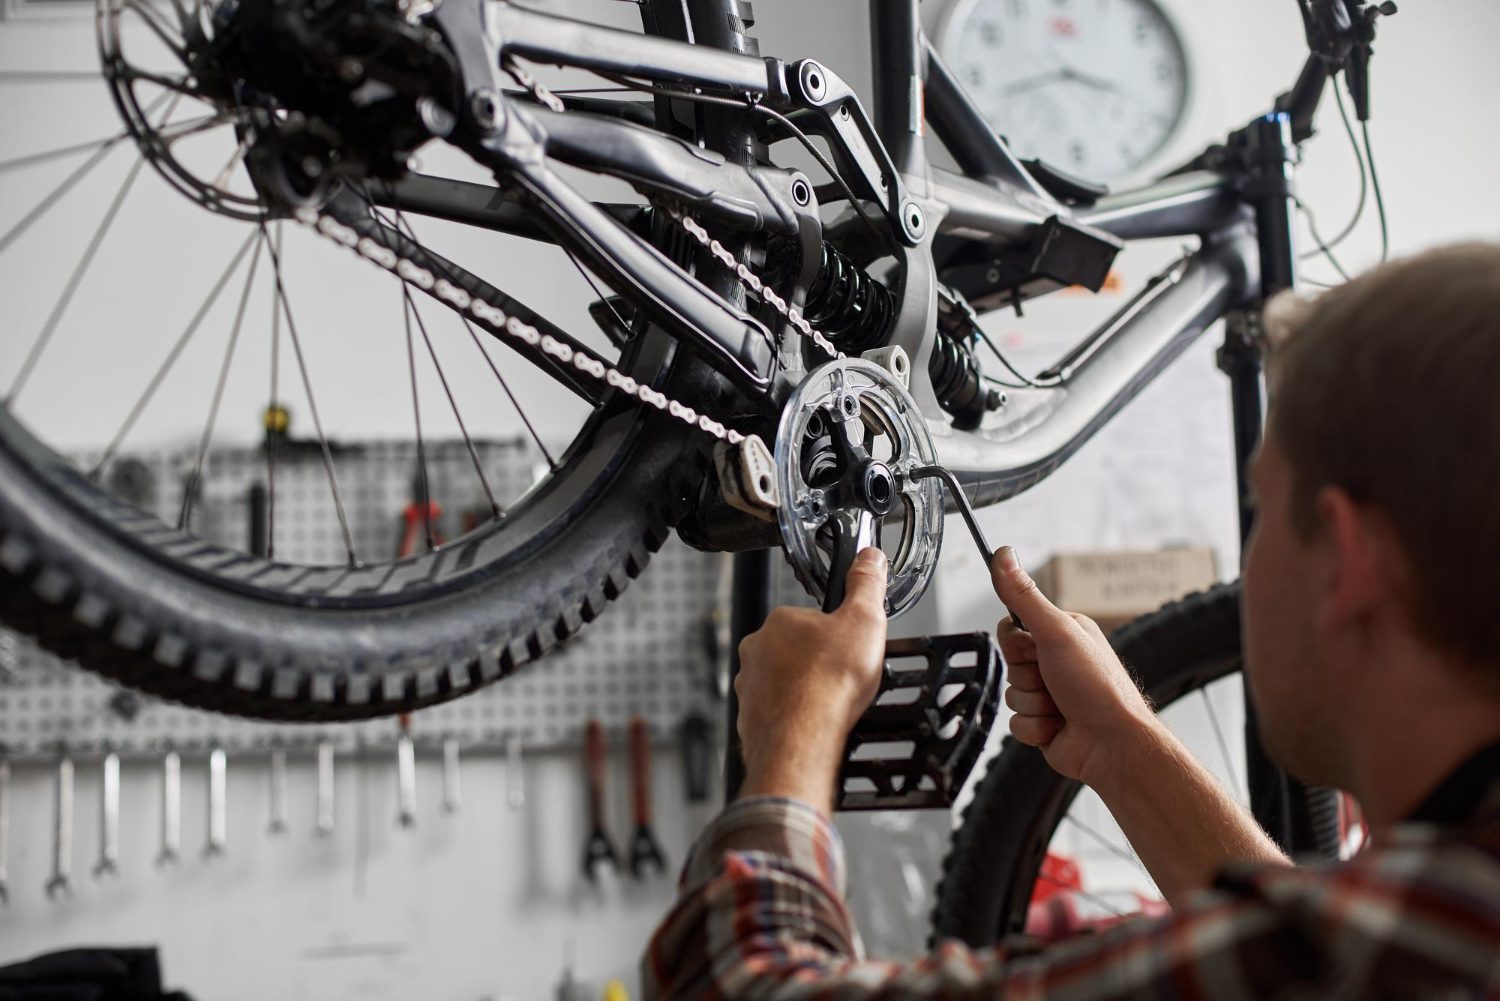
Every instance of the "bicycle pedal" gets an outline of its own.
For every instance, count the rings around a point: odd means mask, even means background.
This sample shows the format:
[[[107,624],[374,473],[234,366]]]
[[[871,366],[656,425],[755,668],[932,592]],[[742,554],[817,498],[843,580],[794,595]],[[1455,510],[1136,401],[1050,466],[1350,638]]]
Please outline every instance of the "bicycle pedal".
[[[997,715],[1004,662],[994,638],[986,632],[888,640],[884,672],[878,697],[850,732],[838,784],[836,810],[949,808],[977,762]]]

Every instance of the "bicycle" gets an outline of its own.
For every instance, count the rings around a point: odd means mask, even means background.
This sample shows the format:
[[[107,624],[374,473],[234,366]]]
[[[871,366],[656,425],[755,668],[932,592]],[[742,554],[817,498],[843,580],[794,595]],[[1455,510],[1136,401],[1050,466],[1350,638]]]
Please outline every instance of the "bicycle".
[[[974,506],[997,503],[1043,480],[1217,319],[1230,319],[1222,362],[1234,388],[1236,453],[1242,467],[1259,435],[1262,401],[1258,312],[1267,297],[1297,282],[1293,157],[1335,72],[1365,78],[1377,9],[1356,0],[1299,0],[1312,52],[1294,88],[1267,113],[1160,181],[1114,195],[1043,162],[1018,160],[921,34],[916,0],[877,0],[871,18],[878,71],[873,115],[829,67],[760,56],[747,5],[729,0],[641,1],[642,35],[489,0],[394,0],[383,4],[100,0],[97,29],[103,73],[126,129],[99,142],[22,159],[91,154],[0,239],[1,254],[113,146],[134,143],[142,154],[13,380],[0,421],[0,617],[119,682],[203,708],[273,719],[344,720],[409,711],[498,680],[575,633],[636,577],[673,527],[695,547],[736,552],[781,546],[808,591],[835,605],[844,567],[863,543],[891,551],[890,614],[914,605],[930,582],[948,504],[932,467],[948,470]],[[194,536],[191,508],[239,330],[237,319],[176,526],[165,525],[109,495],[99,480],[162,377],[159,371],[91,471],[74,469],[16,418],[17,401],[142,163],[195,204],[250,231],[211,299],[244,262],[269,261],[274,291],[270,415],[280,414],[275,361],[284,326],[318,436],[309,453],[324,465],[347,556],[342,566],[293,566],[276,561],[274,529],[265,554],[241,553]],[[453,313],[508,397],[516,398],[483,341],[500,342],[579,401],[588,414],[574,442],[557,457],[536,437],[551,473],[514,503],[501,504],[474,458],[491,517],[460,538],[395,561],[369,562],[356,551],[282,273],[281,225],[298,225],[399,279],[420,446],[414,346],[424,343],[448,391],[418,300]],[[1126,241],[1163,236],[1200,240],[1052,367],[1026,376],[983,336],[975,317],[1070,285],[1098,291]],[[418,239],[413,216],[559,245],[600,295],[590,311],[604,337],[570,333]],[[1256,812],[1290,843],[1309,838],[1297,792],[1262,763]],[[413,152],[436,138],[494,174],[498,186],[425,175],[410,168]],[[529,68],[543,63],[587,71],[636,101],[550,89]],[[565,177],[562,165],[629,184],[639,201],[594,201]],[[796,142],[828,178],[775,164],[780,140]],[[1204,599],[1223,654],[1233,597]],[[930,165],[927,127],[958,161],[957,173]],[[278,438],[266,438],[273,526]],[[221,138],[218,161],[186,150],[212,134]],[[1019,847],[1016,886],[1036,879]],[[1210,620],[1181,610],[1184,630]]]

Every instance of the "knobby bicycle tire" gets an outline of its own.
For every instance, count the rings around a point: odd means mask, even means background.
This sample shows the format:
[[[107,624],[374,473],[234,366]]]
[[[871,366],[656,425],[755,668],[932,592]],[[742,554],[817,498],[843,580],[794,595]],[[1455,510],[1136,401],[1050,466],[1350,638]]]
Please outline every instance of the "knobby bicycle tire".
[[[976,948],[991,946],[1024,929],[1027,910],[1047,847],[1082,784],[1053,772],[1040,751],[1007,736],[978,785],[952,837],[936,892],[932,921],[933,940],[958,939]],[[1189,596],[1120,628],[1110,638],[1113,646],[1158,711],[1203,686],[1241,670],[1240,586],[1238,582]],[[1335,792],[1322,788],[1302,786],[1308,812],[1334,811]]]
[[[284,566],[195,539],[117,500],[49,449],[0,406],[0,617],[51,651],[132,688],[206,710],[277,720],[351,720],[408,711],[466,694],[545,654],[598,615],[644,570],[708,472],[705,438],[667,415],[619,401],[594,413],[548,483],[500,521],[438,550],[385,566],[352,584],[355,569]],[[732,398],[727,384],[658,331],[647,331],[633,342],[626,360],[633,375],[709,412],[723,412]],[[750,133],[719,113],[709,145],[744,143]],[[503,308],[508,299],[470,274],[450,272],[471,293]],[[704,281],[720,295],[732,292],[731,277],[716,272]],[[663,241],[677,238],[662,226]]]

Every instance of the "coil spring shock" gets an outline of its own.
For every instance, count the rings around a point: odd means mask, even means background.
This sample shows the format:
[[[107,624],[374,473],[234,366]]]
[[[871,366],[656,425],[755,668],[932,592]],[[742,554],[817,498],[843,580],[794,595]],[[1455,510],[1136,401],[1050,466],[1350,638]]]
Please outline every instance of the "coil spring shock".
[[[1005,398],[1002,393],[985,385],[980,360],[974,355],[973,338],[960,327],[956,329],[940,322],[929,363],[928,370],[934,393],[943,409],[953,415],[955,428],[966,430],[977,427],[986,413],[1003,405]]]
[[[857,354],[882,345],[889,331],[894,311],[891,292],[837,248],[826,242],[822,246],[818,274],[809,290],[803,312],[808,321],[819,328],[846,353]]]

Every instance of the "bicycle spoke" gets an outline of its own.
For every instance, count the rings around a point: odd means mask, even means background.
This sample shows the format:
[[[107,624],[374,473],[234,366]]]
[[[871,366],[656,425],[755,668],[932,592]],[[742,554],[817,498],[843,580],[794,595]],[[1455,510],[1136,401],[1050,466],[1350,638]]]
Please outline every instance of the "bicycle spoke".
[[[1224,764],[1236,790],[1244,790],[1247,802],[1249,799],[1248,790],[1241,781],[1237,771],[1234,766],[1230,751],[1213,704],[1207,693],[1206,687],[1199,687],[1198,692],[1203,700],[1208,711],[1210,721]]]
[[[459,314],[471,337],[507,396],[553,472],[557,470],[557,463],[542,441],[534,426],[498,369],[469,320]],[[366,187],[362,195],[377,220],[406,235],[414,243],[421,244],[414,230],[399,209],[395,211],[395,222],[391,223],[380,211]],[[486,493],[497,516],[503,515],[485,481]],[[482,483],[485,479],[471,442],[470,450]],[[447,391],[447,384],[434,353],[433,360]],[[454,412],[462,430],[463,424],[455,404]],[[418,315],[418,323],[425,339],[426,332]],[[452,404],[453,398],[450,391],[448,395]],[[432,346],[429,339],[428,346],[431,352]],[[464,429],[466,441],[468,436]]]
[[[279,447],[280,430],[272,428],[270,421],[279,420],[280,410],[278,401],[279,389],[279,354],[281,301],[282,297],[280,283],[273,283],[272,294],[271,350],[270,367],[270,392],[268,405],[263,420],[268,470],[268,497],[266,553],[267,560],[274,558],[275,490],[275,477]],[[275,244],[272,261],[279,261],[282,247],[283,223],[277,221]],[[263,240],[266,234],[262,224]]]
[[[37,153],[27,154],[10,160],[0,161],[0,172],[3,172],[91,150],[107,149],[128,137],[128,132],[123,131],[117,134],[101,139],[88,141]]]
[[[201,91],[188,85],[186,76],[179,78],[173,78],[134,67],[126,67],[123,71],[128,80],[132,82],[143,80],[172,92],[197,99],[203,100]]]
[[[1134,853],[1119,847],[1090,826],[1080,821],[1070,813],[1064,815],[1065,821],[1077,827],[1111,854],[1129,863],[1143,874],[1150,878],[1150,874],[1144,865]]]
[[[318,435],[325,468],[351,567],[360,565],[354,545],[349,523],[339,489],[330,447],[322,426],[299,337],[286,295],[281,271],[279,250],[272,245],[271,257],[278,300],[285,319],[309,405],[309,409]],[[264,233],[264,221],[260,226]]]
[[[161,364],[113,437],[89,475],[95,479],[113,457],[166,376],[217,300],[253,243],[257,234],[252,233],[239,248]]]
[[[1038,880],[1050,883],[1068,892],[1075,893],[1116,917],[1125,918],[1127,914],[1098,895],[1063,882],[1044,872],[1038,871]]]
[[[6,71],[0,70],[0,83],[25,83],[75,81],[99,81],[102,75],[97,71],[33,70],[18,70]]]
[[[430,490],[421,421],[412,330],[412,305],[406,285],[402,281],[403,313],[408,363],[416,437],[418,461],[417,479],[419,502],[422,506],[422,512],[426,544],[429,552],[435,548],[431,519]],[[405,556],[410,554],[402,552],[397,556]]]
[[[82,279],[110,228],[119,210],[145,163],[145,159],[138,159],[133,165],[125,180],[96,229],[82,256],[69,278],[60,297],[54,306],[40,334],[33,345],[7,394],[7,401],[13,404],[55,332]]]
[[[186,65],[189,61],[182,35],[175,33],[170,25],[158,19],[158,15],[145,3],[140,0],[126,0],[125,6],[134,11],[168,49]]]
[[[60,199],[97,166],[114,146],[126,137],[123,133],[113,141],[108,142],[63,180],[6,233],[0,237],[0,254],[5,249]],[[170,95],[162,94],[143,110],[148,114],[156,110]]]
[[[610,311],[619,325],[622,335],[629,334],[630,326],[616,308],[610,298],[602,292],[592,276],[582,265],[570,250],[563,248],[566,255],[576,269],[594,292]]]
[[[242,117],[238,112],[221,112],[216,114],[180,124],[177,131],[168,134],[166,130],[157,130],[169,148],[174,144],[184,139],[236,121]]]
[[[258,231],[256,245],[221,366],[189,482],[185,490],[177,527],[184,531],[189,528],[193,499],[197,491],[227,380],[227,376],[240,334],[261,255],[264,233]]]
[[[556,472],[557,464],[530,420],[487,350],[474,327],[467,317],[460,316],[476,347],[482,355],[518,414],[537,446],[548,463],[551,471]]]
[[[449,383],[439,361],[430,336],[407,286],[402,284],[407,304],[416,322],[455,418],[459,426],[477,475],[494,514],[497,518],[504,516],[485,475],[474,444],[467,430]]]
[[[211,187],[223,193],[227,193],[226,184],[234,168],[241,161],[248,151],[251,141],[249,134],[242,137],[235,151],[230,157],[212,183]]]

